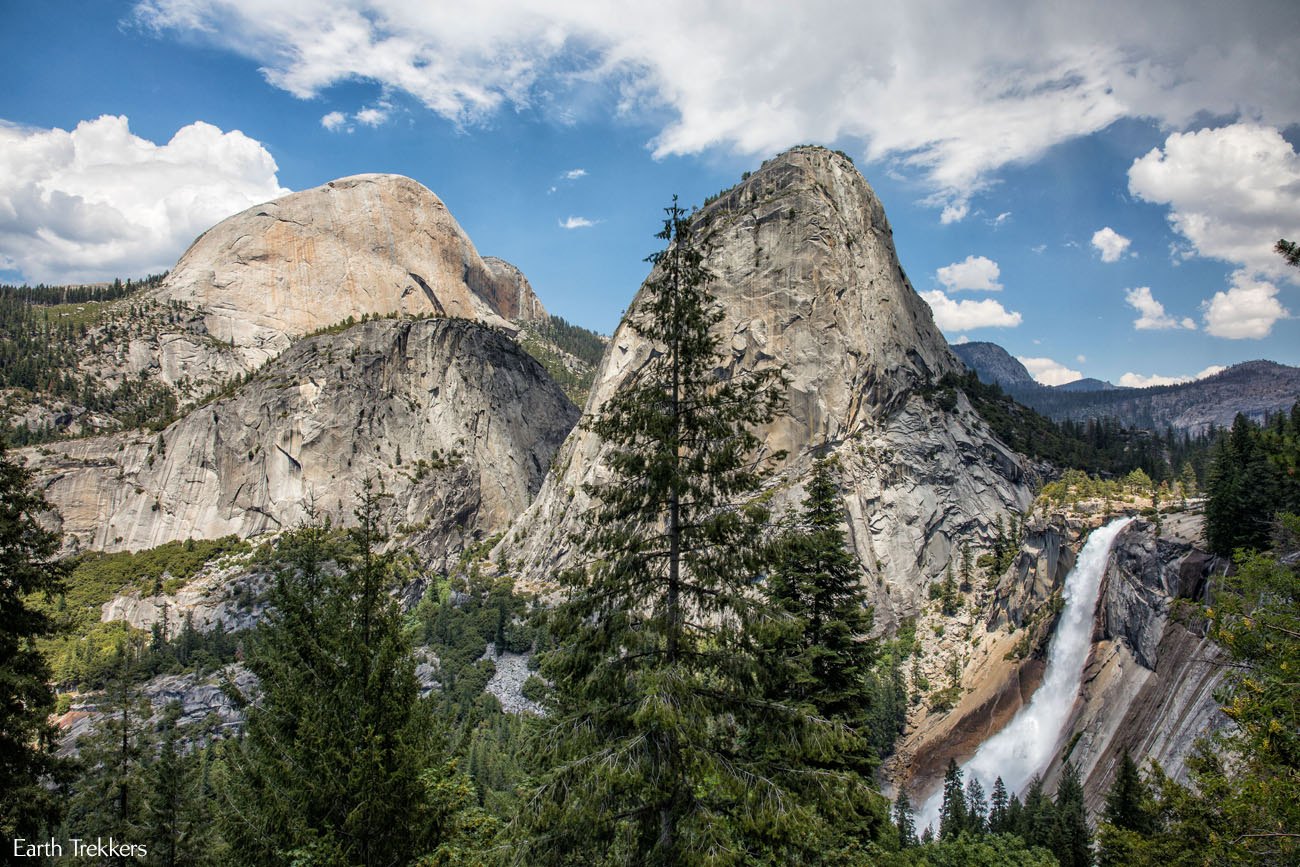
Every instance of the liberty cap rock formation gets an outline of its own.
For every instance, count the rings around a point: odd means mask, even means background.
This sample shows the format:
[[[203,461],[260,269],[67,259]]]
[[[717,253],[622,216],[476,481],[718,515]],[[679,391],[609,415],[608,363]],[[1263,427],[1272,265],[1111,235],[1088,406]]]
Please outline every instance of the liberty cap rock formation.
[[[710,249],[705,262],[716,277],[710,287],[724,315],[716,330],[723,353],[720,376],[745,368],[782,367],[789,378],[789,414],[761,431],[767,451],[788,453],[772,484],[777,509],[796,504],[815,453],[836,455],[852,546],[871,575],[879,625],[916,612],[926,584],[943,572],[953,548],[965,539],[982,548],[996,516],[1028,506],[1032,495],[1020,458],[996,439],[962,397],[947,411],[923,397],[920,388],[961,367],[898,263],[889,225],[876,194],[847,158],[819,147],[798,147],[771,160],[738,185],[707,203],[696,216]],[[581,426],[566,440],[536,501],[501,542],[497,554],[507,556],[526,587],[546,587],[554,571],[569,561],[588,501],[582,486],[603,477],[603,444]],[[624,322],[610,341],[584,412],[592,414],[647,361],[653,348]]]

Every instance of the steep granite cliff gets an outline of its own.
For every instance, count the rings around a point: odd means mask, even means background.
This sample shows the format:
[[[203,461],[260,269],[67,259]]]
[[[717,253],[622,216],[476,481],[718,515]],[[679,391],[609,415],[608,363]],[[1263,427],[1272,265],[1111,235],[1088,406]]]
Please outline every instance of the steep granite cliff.
[[[961,540],[983,548],[996,515],[1027,506],[1031,494],[1020,459],[995,439],[962,395],[947,405],[926,397],[928,384],[960,366],[898,264],[890,228],[879,200],[848,159],[821,148],[800,147],[774,158],[740,184],[708,203],[696,217],[711,248],[706,261],[716,278],[710,287],[724,316],[715,329],[720,345],[719,376],[743,369],[784,368],[789,380],[790,413],[761,432],[766,450],[789,452],[769,493],[778,511],[798,502],[814,452],[836,454],[853,546],[870,573],[880,625],[916,611],[926,584],[942,573]],[[604,473],[602,442],[580,427],[566,442],[536,502],[507,535],[496,553],[517,567],[524,586],[546,587],[554,569],[566,562],[588,500],[582,487]],[[585,410],[592,415],[648,358],[653,348],[623,323],[611,339]]]
[[[349,522],[362,479],[370,477],[386,486],[389,522],[435,557],[450,557],[470,538],[499,531],[528,504],[578,412],[538,364],[508,337],[471,321],[446,319],[375,320],[300,342],[228,396],[198,409],[158,434],[130,433],[60,443],[24,452],[60,514],[67,543],[106,550],[138,549],[189,537],[248,536],[292,526],[310,513]]]

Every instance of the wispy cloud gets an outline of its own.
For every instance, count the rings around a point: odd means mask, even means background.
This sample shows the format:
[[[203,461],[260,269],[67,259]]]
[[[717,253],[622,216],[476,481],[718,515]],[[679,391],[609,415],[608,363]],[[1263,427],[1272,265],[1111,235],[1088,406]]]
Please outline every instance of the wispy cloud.
[[[584,217],[571,215],[567,219],[559,221],[559,226],[564,229],[569,230],[592,227],[596,225],[598,221],[594,221]]]
[[[405,0],[297,0],[269,5],[260,0],[138,0],[135,20],[158,32],[178,32],[253,58],[271,83],[305,100],[344,82],[363,79],[405,93],[460,127],[488,122],[501,109],[545,107],[559,118],[590,109],[592,86],[604,87],[609,114],[659,124],[650,144],[656,156],[691,154],[719,145],[744,154],[766,154],[806,140],[852,142],[866,158],[923,180],[944,223],[966,218],[971,197],[996,182],[999,168],[1034,161],[1057,144],[1103,130],[1121,118],[1146,118],[1178,130],[1199,116],[1251,117],[1280,129],[1300,121],[1293,83],[1300,78],[1300,30],[1275,24],[1292,14],[1293,0],[1245,0],[1232,4],[1206,4],[1189,16],[1180,0],[1105,0],[1081,5],[1065,18],[1054,5],[996,0],[974,19],[959,0],[922,0],[895,6],[816,3],[777,14],[760,11],[736,28],[729,6],[672,0],[659,4],[510,0],[467,6],[453,15],[432,15]],[[756,69],[751,59],[764,51],[773,61]]]
[[[563,175],[563,179],[573,181],[585,177],[588,173],[584,168],[576,168],[566,171]]]

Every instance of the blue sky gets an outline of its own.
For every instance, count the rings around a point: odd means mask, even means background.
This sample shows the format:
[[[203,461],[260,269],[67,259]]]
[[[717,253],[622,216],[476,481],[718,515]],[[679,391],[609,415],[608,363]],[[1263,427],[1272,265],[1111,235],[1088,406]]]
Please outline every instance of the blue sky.
[[[883,199],[905,269],[951,340],[990,340],[1005,346],[1045,382],[1088,376],[1135,384],[1189,376],[1255,357],[1300,365],[1300,269],[1286,269],[1269,248],[1278,237],[1300,238],[1300,26],[1289,2],[1203,3],[985,3],[978,19],[953,0],[893,3],[575,2],[488,0],[474,5],[392,0],[176,0],[113,2],[6,3],[0,46],[0,279],[11,282],[102,279],[165,270],[204,227],[251,204],[357,172],[398,172],[422,181],[443,199],[481,251],[518,264],[552,313],[608,333],[644,276],[661,209],[673,193],[696,204],[786,146],[812,141],[848,151]]]

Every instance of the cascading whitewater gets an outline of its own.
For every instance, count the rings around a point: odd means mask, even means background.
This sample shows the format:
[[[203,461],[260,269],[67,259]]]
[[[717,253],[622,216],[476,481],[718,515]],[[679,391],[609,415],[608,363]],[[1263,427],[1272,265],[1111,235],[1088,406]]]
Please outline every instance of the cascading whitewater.
[[[1042,772],[1050,761],[1081,683],[1083,671],[1090,649],[1093,620],[1102,578],[1114,540],[1133,518],[1121,518],[1093,530],[1066,580],[1063,593],[1064,605],[1049,647],[1047,666],[1042,683],[1031,699],[1003,729],[980,745],[973,757],[962,766],[964,779],[978,778],[986,793],[991,791],[994,780],[1000,776],[1009,794],[1022,792],[1034,775]],[[916,827],[937,826],[942,797],[940,788],[926,802],[917,815]]]

